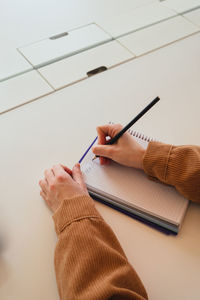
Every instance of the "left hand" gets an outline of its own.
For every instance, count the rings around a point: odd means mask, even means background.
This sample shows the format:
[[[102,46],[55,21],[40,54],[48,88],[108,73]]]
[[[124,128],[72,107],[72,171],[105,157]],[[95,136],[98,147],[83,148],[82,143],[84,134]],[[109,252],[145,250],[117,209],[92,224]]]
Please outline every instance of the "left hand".
[[[39,183],[41,190],[40,194],[52,212],[55,212],[61,204],[63,200],[66,200],[78,196],[89,195],[80,169],[80,165],[76,164],[71,170],[65,166],[60,165],[56,165],[49,169],[44,172],[45,176],[44,179],[40,180]]]

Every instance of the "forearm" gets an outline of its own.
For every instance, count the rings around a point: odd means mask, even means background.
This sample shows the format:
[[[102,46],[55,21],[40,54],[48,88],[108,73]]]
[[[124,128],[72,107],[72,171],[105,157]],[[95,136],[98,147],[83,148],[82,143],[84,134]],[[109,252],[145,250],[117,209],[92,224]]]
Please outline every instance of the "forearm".
[[[126,257],[116,237],[109,226],[105,222],[96,210],[92,199],[87,196],[74,199],[65,200],[54,216],[55,225],[58,236],[58,241],[55,253],[55,267],[58,287],[61,300],[69,299],[93,299],[98,300],[111,299],[133,299],[138,300],[147,299],[147,295],[142,283],[134,270],[128,262]]]
[[[143,164],[144,170],[149,176],[154,177],[167,184],[172,185],[185,197],[190,200],[200,203],[200,146],[174,146],[161,143],[157,142],[150,142],[147,149],[144,157]]]

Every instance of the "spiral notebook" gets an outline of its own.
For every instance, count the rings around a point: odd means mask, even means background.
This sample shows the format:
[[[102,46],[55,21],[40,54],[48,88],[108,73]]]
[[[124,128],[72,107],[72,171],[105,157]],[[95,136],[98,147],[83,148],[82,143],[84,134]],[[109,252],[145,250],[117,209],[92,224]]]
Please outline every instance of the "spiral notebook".
[[[114,208],[130,216],[140,220],[167,233],[172,233],[177,234],[183,221],[188,205],[189,201],[179,194],[174,187],[150,180],[143,171],[123,166],[112,161],[110,165],[100,165],[99,159],[92,161],[94,155],[91,150],[91,148],[97,141],[97,137],[92,143],[84,154],[81,159],[81,169],[90,195],[97,200]],[[152,139],[134,131],[128,131],[144,148],[147,148],[148,144]]]

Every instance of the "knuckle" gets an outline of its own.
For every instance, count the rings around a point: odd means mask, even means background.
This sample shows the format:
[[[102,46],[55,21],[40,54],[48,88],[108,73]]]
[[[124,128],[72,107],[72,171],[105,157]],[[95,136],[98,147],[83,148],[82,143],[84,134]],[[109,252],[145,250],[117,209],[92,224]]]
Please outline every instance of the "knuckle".
[[[96,129],[97,133],[100,134],[101,132],[101,126],[97,126]]]
[[[99,125],[95,128],[97,129],[101,129],[103,126],[104,125]]]
[[[120,124],[113,124],[111,129],[111,133],[110,131],[112,137],[118,133],[118,132],[122,130],[123,126]]]
[[[55,188],[55,186],[52,182],[49,186],[49,187],[52,192]]]
[[[124,127],[119,123],[115,125],[115,128],[119,130],[120,130]]]
[[[60,174],[58,175],[56,176],[58,177],[56,177],[59,182],[62,182],[64,179],[64,175]]]

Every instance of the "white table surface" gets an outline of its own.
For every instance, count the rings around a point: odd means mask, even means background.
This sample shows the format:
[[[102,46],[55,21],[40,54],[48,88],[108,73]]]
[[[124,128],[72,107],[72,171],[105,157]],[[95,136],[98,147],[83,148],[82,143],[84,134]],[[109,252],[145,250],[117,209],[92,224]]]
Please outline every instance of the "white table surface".
[[[160,96],[161,100],[157,105],[136,124],[135,129],[165,142],[177,144],[200,144],[200,120],[199,116],[200,104],[199,100],[200,90],[199,80],[200,76],[200,34],[196,34],[188,38],[129,62],[56,92],[37,101],[28,104],[2,115],[0,119],[0,133],[1,149],[0,164],[1,174],[0,189],[1,193],[0,202],[0,299],[5,300],[15,299],[28,300],[54,300],[58,299],[53,262],[54,250],[56,242],[56,236],[50,212],[39,195],[38,181],[43,175],[44,169],[50,167],[56,163],[62,163],[71,167],[78,160],[90,141],[96,135],[95,126],[111,121],[124,123],[128,121],[156,96]],[[200,293],[199,285],[200,271],[200,205],[191,204],[184,221],[183,226],[178,236],[167,236],[137,221],[101,204],[97,204],[97,208],[115,232],[130,262],[135,268],[145,284],[150,300],[189,299],[198,300]]]
[[[0,2],[0,40],[1,44],[0,51],[0,82],[17,75],[17,74],[21,74],[29,70],[33,67],[29,61],[16,49],[29,45],[33,43],[37,45],[38,41],[44,40],[55,35],[81,27],[85,26],[98,20],[99,19],[102,21],[113,16],[120,15],[133,10],[138,7],[154,2],[158,2],[158,0],[126,0],[124,3],[124,0],[60,0],[58,4],[58,0],[31,0],[27,1],[21,0],[16,1],[10,0]]]
[[[33,70],[31,71],[4,81],[0,83],[0,114],[5,112],[24,103],[34,100],[40,97],[50,93],[53,91],[53,88],[39,75],[37,71]]]
[[[22,0],[14,1],[12,0],[2,1],[0,8],[0,32],[1,44],[0,55],[2,50],[3,49],[18,48],[28,44],[33,43],[51,36],[94,22],[99,18],[103,19],[122,14],[134,9],[152,2],[158,2],[158,0],[83,0],[60,0],[59,5],[57,0],[34,0],[26,1]]]

